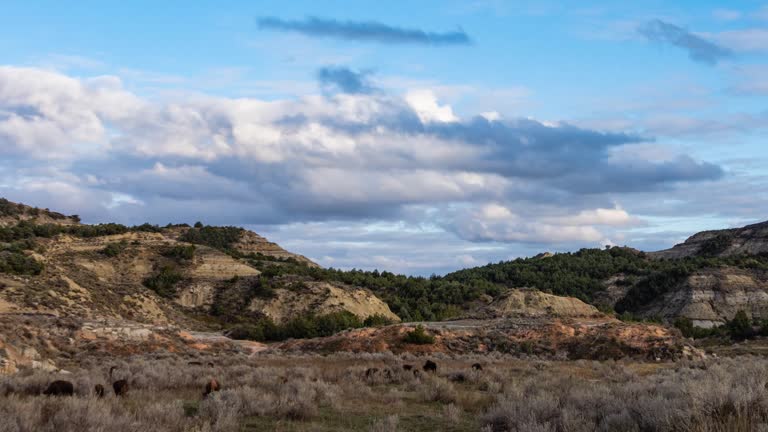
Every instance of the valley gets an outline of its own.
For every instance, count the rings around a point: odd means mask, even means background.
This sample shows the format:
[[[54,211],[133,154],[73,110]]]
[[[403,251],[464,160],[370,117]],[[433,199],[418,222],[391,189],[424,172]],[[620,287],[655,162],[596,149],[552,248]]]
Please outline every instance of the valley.
[[[741,380],[744,372],[733,370],[732,362],[747,361],[752,369],[764,364],[764,320],[768,320],[768,258],[763,253],[763,225],[698,235],[668,251],[644,252],[624,247],[587,249],[565,254],[543,254],[427,278],[396,275],[389,272],[329,269],[242,228],[182,224],[162,226],[84,225],[77,218],[1,200],[0,205],[0,409],[22,430],[75,430],[83,422],[94,430],[119,423],[137,431],[159,421],[165,430],[494,430],[672,430],[645,418],[661,399],[670,398],[683,411],[663,414],[680,416],[696,432],[708,424],[756,426],[768,416],[761,400],[722,401],[718,382]],[[128,410],[116,397],[94,397],[93,385],[107,381],[106,371],[115,364],[133,389],[124,400],[141,410]],[[688,398],[694,381],[713,398],[705,403],[734,403],[734,412],[692,411]],[[51,399],[40,395],[54,378],[74,382],[75,399]],[[598,404],[601,392],[613,394],[617,401],[578,419],[572,417],[582,404]],[[648,398],[633,412],[621,407],[632,399],[622,383],[641,389]],[[198,394],[211,378],[222,386],[220,394],[201,399]],[[441,365],[436,372],[420,370],[427,360]],[[553,397],[562,408],[556,416],[547,411]],[[755,371],[755,386],[768,379]],[[157,418],[160,409],[172,414],[165,420]],[[45,409],[49,417],[29,414]],[[593,386],[595,393],[577,390]],[[559,387],[571,389],[554,396]]]

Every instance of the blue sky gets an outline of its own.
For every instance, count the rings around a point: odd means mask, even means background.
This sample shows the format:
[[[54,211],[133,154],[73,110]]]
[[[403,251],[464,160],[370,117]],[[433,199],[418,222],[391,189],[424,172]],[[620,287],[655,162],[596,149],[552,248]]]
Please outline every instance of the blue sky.
[[[325,265],[427,274],[537,253],[618,244],[653,250],[671,246],[697,230],[734,226],[767,219],[765,130],[768,123],[768,4],[759,2],[515,2],[479,0],[402,2],[347,1],[321,2],[224,1],[220,2],[4,2],[0,32],[0,196],[82,215],[87,222],[160,223],[183,221],[246,226]]]

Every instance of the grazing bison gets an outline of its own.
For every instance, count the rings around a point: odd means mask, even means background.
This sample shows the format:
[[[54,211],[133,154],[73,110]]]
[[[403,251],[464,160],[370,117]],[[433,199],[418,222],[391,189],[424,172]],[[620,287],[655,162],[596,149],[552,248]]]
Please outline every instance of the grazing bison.
[[[72,396],[74,393],[74,387],[72,383],[68,381],[61,380],[57,380],[52,382],[46,389],[43,394],[49,396]]]
[[[96,384],[94,388],[94,392],[97,397],[102,398],[104,397],[105,393],[105,389],[103,385],[101,384]]]
[[[482,365],[480,363],[476,363],[472,365],[472,369],[476,371],[482,371],[483,369]]]
[[[127,393],[129,389],[129,385],[127,380],[123,379],[121,380],[115,381],[112,386],[113,386],[113,389],[116,396],[125,396]]]
[[[436,373],[437,371],[437,364],[431,360],[427,360],[423,366],[422,369],[426,372],[431,372]]]
[[[402,367],[404,371],[410,371],[414,369],[413,365],[409,364],[404,364]]]
[[[204,399],[214,392],[216,392],[220,391],[221,387],[217,380],[216,379],[212,379],[206,383],[205,390],[203,394]]]
[[[378,368],[370,368],[366,370],[365,375],[366,378],[369,379],[373,377],[380,372]]]
[[[125,396],[129,389],[129,385],[127,380],[123,379],[112,382],[113,390],[116,396]],[[109,374],[110,381],[112,381],[113,371],[118,368],[115,366],[111,366]]]

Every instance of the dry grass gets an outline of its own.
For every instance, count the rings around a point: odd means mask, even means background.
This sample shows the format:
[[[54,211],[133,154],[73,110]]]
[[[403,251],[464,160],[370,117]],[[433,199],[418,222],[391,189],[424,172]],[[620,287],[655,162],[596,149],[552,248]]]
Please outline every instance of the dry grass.
[[[139,357],[106,363],[87,363],[63,376],[30,370],[10,377],[0,377],[0,432],[53,431],[230,431],[251,430],[300,431],[415,431],[424,430],[463,431],[684,431],[699,432],[768,430],[768,360],[756,357],[659,364],[620,362],[551,362],[501,358],[483,358],[484,371],[475,372],[470,367],[479,357],[433,357],[439,364],[439,374],[414,374],[401,368],[406,363],[420,366],[425,359],[387,354],[341,354],[330,356],[311,355],[210,358],[193,359],[202,365],[188,364],[190,359],[169,355]],[[132,389],[125,399],[110,394],[101,400],[91,392],[95,384],[107,384],[109,366],[118,365],[115,378],[128,379]],[[65,379],[75,383],[75,397],[41,397],[41,392],[54,379]],[[212,377],[221,382],[223,390],[206,399],[202,397],[203,386]],[[378,368],[380,373],[365,376],[368,368]]]

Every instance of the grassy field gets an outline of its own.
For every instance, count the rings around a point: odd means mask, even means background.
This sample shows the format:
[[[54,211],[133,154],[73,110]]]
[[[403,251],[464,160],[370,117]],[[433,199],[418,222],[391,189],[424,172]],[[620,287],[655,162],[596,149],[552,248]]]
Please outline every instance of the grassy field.
[[[30,370],[13,376],[0,377],[0,432],[15,431],[477,431],[768,431],[768,359],[750,356],[669,363],[567,361],[559,362],[497,357],[429,357],[438,364],[437,373],[413,372],[402,369],[407,364],[420,369],[426,357],[360,354],[210,358],[183,358],[167,354],[83,365],[65,376]],[[128,379],[131,391],[120,399],[109,392],[101,399],[92,392],[96,384],[108,385],[108,369],[117,366],[113,379]],[[55,397],[40,395],[55,378],[73,382],[76,395]],[[213,377],[222,384],[222,390],[205,399],[202,394],[206,382]],[[471,369],[474,362],[483,365],[481,372]]]

